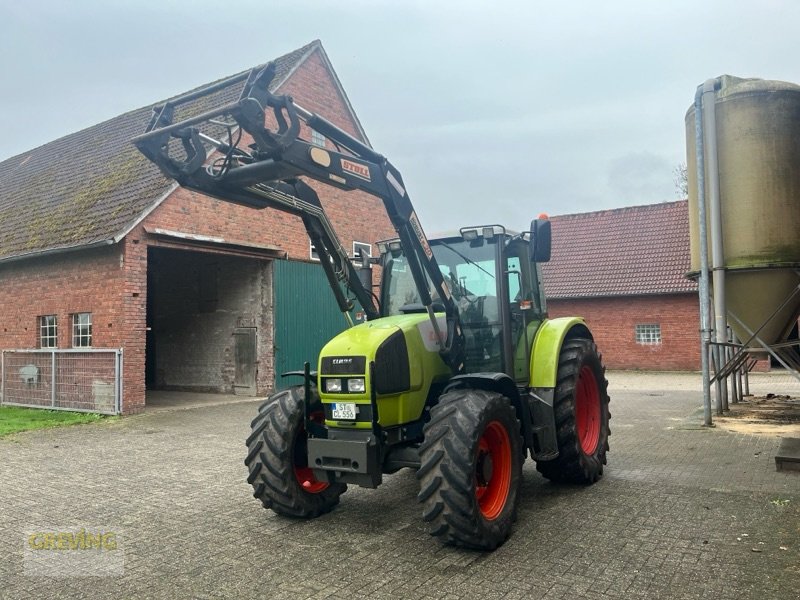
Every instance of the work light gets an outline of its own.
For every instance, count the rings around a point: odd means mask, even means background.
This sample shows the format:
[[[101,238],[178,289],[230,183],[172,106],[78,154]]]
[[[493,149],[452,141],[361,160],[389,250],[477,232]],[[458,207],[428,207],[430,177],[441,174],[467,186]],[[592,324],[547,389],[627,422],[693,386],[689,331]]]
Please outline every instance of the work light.
[[[347,380],[347,384],[348,392],[353,393],[361,393],[365,391],[365,382],[364,378],[352,378]]]
[[[326,392],[342,392],[342,380],[338,378],[331,378],[325,380],[325,388]]]

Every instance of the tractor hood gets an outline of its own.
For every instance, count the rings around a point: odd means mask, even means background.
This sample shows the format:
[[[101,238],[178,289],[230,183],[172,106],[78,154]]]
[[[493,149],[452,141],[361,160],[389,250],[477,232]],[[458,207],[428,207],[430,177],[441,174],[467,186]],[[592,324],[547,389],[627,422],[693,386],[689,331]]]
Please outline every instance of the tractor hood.
[[[385,426],[412,420],[420,415],[431,383],[448,378],[451,372],[441,358],[433,327],[427,314],[416,313],[385,317],[367,322],[345,330],[325,345],[320,353],[318,371],[320,395],[324,403],[342,402],[369,403],[372,398],[392,398],[392,409],[382,403],[380,422]],[[364,379],[363,391],[350,392],[349,379]],[[328,379],[337,379],[337,391],[331,391]],[[441,328],[445,326],[445,315],[436,315]]]

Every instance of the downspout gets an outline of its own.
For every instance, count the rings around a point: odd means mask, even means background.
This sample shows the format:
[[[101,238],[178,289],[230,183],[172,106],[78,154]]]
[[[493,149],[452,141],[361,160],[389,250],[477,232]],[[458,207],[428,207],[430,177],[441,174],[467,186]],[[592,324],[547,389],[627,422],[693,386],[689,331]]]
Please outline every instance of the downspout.
[[[704,139],[708,154],[708,164],[707,168],[710,208],[712,256],[712,278],[715,322],[714,338],[717,343],[727,343],[727,314],[725,292],[725,275],[719,185],[719,170],[715,110],[716,90],[719,84],[719,79],[708,79],[702,87],[703,103]],[[724,410],[728,410],[727,399],[727,379],[719,382],[717,404],[717,414],[722,415]],[[717,368],[722,369],[725,362],[725,347],[719,345],[714,348],[717,356]]]
[[[699,294],[700,314],[701,354],[701,367],[703,386],[704,427],[712,427],[709,355],[711,337],[710,316],[707,233],[705,187],[705,175],[702,106],[702,86],[698,86],[695,97],[695,143],[699,230],[700,260]]]

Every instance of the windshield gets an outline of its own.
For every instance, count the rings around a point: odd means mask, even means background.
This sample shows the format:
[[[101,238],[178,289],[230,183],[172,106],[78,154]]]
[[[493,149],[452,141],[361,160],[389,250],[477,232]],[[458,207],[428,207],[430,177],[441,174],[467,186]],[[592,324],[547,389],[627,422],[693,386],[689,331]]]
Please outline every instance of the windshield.
[[[506,243],[506,237],[500,236],[491,240],[480,239],[471,242],[460,239],[450,239],[430,242],[440,269],[457,306],[465,343],[465,364],[468,372],[500,372],[506,370],[522,381],[527,377],[529,357],[526,328],[539,314],[531,310],[530,274],[529,265],[524,259],[528,250],[527,243],[520,240],[508,246],[504,254],[504,264],[502,270],[497,267],[497,243]],[[402,255],[387,258],[384,264],[384,279],[382,305],[385,316],[424,311],[406,257]],[[508,310],[510,351],[514,356],[503,363],[503,310]],[[428,286],[434,299],[434,310],[443,311],[442,307],[428,280]],[[507,285],[506,308],[501,303],[501,289]],[[497,281],[498,272],[503,274],[504,282]]]
[[[497,307],[497,283],[495,275],[495,245],[494,241],[471,243],[461,239],[445,241],[431,241],[431,246],[442,274],[460,308],[463,323],[475,320],[497,322],[499,318]],[[385,282],[383,304],[384,314],[391,315],[420,310],[422,306],[406,257],[401,255],[389,258],[384,267]],[[438,298],[426,274],[429,289],[435,302]],[[477,310],[479,301],[482,309]]]

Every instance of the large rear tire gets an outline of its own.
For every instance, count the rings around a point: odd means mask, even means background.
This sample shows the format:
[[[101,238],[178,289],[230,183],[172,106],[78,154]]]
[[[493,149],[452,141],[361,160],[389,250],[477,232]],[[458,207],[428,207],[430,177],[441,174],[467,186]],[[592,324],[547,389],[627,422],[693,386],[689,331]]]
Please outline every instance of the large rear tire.
[[[456,389],[443,394],[431,411],[431,418],[424,430],[425,439],[420,448],[421,466],[417,473],[420,484],[419,500],[423,503],[423,519],[430,524],[430,533],[445,543],[479,550],[493,550],[507,539],[516,517],[522,462],[520,427],[515,411],[507,398],[495,392],[467,389]]]
[[[244,463],[249,469],[248,481],[254,489],[254,497],[260,500],[265,507],[285,516],[305,518],[316,517],[330,511],[338,504],[340,495],[348,488],[345,484],[318,481],[307,463],[307,450],[303,396],[305,388],[298,386],[271,395],[259,408],[259,413],[251,423],[252,432],[246,441],[248,453]],[[322,421],[324,417],[321,404],[312,392],[310,414],[312,419]]]
[[[594,483],[602,477],[603,467],[607,461],[610,413],[605,370],[595,344],[589,339],[572,339],[564,342],[559,356],[558,377],[554,400],[554,408],[559,455],[555,460],[537,462],[537,470],[552,481],[588,484]]]

